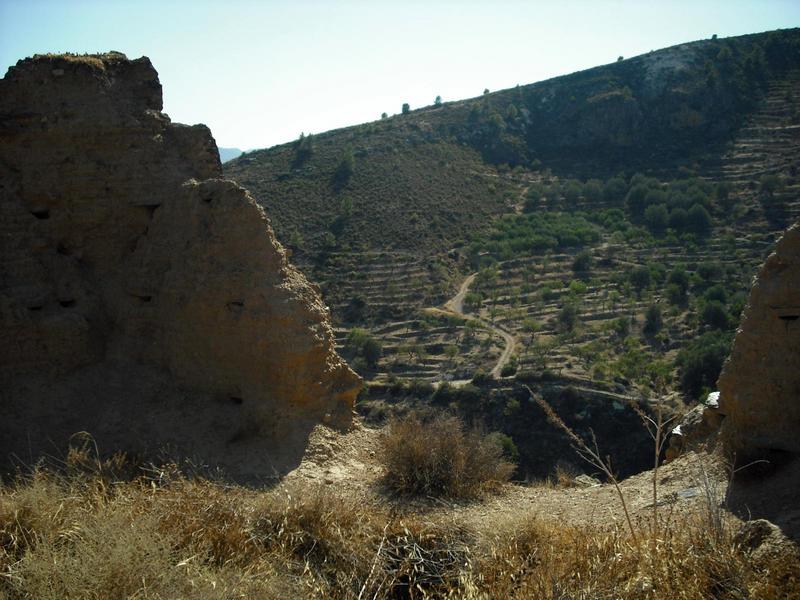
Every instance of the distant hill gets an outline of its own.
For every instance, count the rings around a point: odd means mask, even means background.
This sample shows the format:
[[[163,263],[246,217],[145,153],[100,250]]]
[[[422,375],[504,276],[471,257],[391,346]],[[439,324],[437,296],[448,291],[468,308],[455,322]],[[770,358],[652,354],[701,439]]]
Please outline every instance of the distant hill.
[[[487,227],[491,216],[505,211],[515,202],[495,168],[516,167],[539,174],[547,170],[563,177],[606,178],[621,172],[629,176],[638,171],[669,176],[715,161],[764,95],[769,79],[800,63],[800,30],[796,29],[688,43],[546,81],[487,94],[477,98],[426,107],[386,119],[324,133],[265,150],[256,150],[225,165],[226,174],[243,184],[263,202],[281,239],[303,241],[297,248],[316,251],[331,245],[330,231],[340,244],[423,253],[437,252],[463,238],[465,232]],[[352,156],[351,173],[336,181],[338,170],[348,153]],[[353,205],[347,220],[340,218],[344,198]]]
[[[446,259],[464,257],[444,252],[467,244],[473,235],[488,232],[495,217],[521,207],[533,182],[549,181],[549,177],[606,180],[619,173],[626,179],[638,172],[667,179],[692,175],[714,177],[729,143],[761,104],[771,82],[800,65],[800,30],[792,29],[725,39],[711,39],[688,43],[541,82],[486,94],[480,97],[417,109],[406,114],[316,135],[264,150],[257,150],[225,164],[225,174],[248,188],[266,208],[279,238],[295,252],[295,260],[316,280],[324,284],[334,279],[331,270],[360,272],[371,259],[371,253],[391,252],[381,260],[407,264],[411,258],[422,260],[424,271],[441,273],[453,266]],[[431,294],[421,293],[419,304]]]
[[[238,148],[225,148],[219,147],[218,149],[220,157],[221,162],[225,163],[226,162],[237,158],[243,154],[243,151]]]
[[[292,260],[321,287],[336,326],[342,351],[369,383],[370,397],[358,407],[367,418],[385,416],[400,399],[410,397],[449,406],[512,437],[519,447],[522,471],[537,472],[543,449],[530,445],[531,419],[513,376],[566,403],[566,411],[600,432],[602,416],[625,416],[629,398],[660,396],[695,401],[715,385],[757,268],[785,227],[800,218],[800,30],[794,29],[688,43],[550,80],[434,106],[252,152],[225,164],[224,173],[250,190],[267,211],[279,239],[293,252]],[[482,389],[433,394],[430,382],[474,379]],[[462,286],[463,315],[434,310]],[[612,423],[607,431],[635,431]]]

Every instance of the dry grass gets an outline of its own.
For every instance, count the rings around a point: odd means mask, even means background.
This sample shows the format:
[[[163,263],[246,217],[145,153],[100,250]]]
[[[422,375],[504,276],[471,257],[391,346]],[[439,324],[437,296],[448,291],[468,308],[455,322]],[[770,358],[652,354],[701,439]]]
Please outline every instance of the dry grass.
[[[103,71],[105,70],[105,66],[103,58],[116,56],[113,54],[87,54],[65,53],[48,53],[41,55],[35,55],[34,59],[40,58],[55,59],[63,60],[68,63],[88,65],[96,69]]]
[[[422,515],[398,512],[382,505],[354,504],[324,487],[309,486],[256,491],[181,476],[173,469],[126,481],[114,481],[104,463],[94,471],[73,468],[68,475],[42,470],[0,489],[0,599],[217,598],[509,598],[799,598],[798,555],[768,554],[756,560],[735,544],[729,524],[723,522],[717,535],[709,535],[709,523],[700,516],[662,527],[657,544],[636,545],[627,531],[599,526],[580,527],[518,515],[468,531],[444,511]]]
[[[381,456],[386,472],[386,482],[391,489],[401,494],[463,498],[476,496],[488,487],[508,481],[515,466],[502,458],[502,449],[475,429],[467,431],[458,417],[441,414],[426,421],[414,413],[402,418],[396,418],[390,422],[381,441]]]
[[[774,598],[795,597],[800,591],[800,581],[797,574],[797,557],[784,557],[767,566],[754,564],[733,542],[729,534],[718,543],[706,534],[703,521],[691,519],[665,531],[655,548],[648,546],[640,551],[628,534],[622,531],[572,527],[561,523],[545,522],[522,517],[519,522],[498,524],[485,552],[481,553],[470,575],[480,589],[490,594],[474,597],[531,598],[662,598],[685,599],[708,598]]]

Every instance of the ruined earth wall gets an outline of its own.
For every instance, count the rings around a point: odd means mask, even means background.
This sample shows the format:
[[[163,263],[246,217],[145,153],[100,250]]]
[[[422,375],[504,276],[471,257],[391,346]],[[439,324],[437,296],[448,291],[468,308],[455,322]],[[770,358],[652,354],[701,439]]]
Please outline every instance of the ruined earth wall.
[[[291,266],[264,213],[248,193],[233,182],[223,180],[215,143],[207,127],[176,125],[162,112],[161,85],[149,59],[128,60],[123,54],[114,53],[94,56],[39,56],[18,62],[0,83],[0,379],[5,409],[29,399],[25,391],[25,381],[46,381],[49,391],[40,401],[53,403],[53,421],[58,419],[59,378],[71,378],[90,388],[92,378],[76,378],[75,372],[90,368],[96,379],[111,371],[122,377],[138,364],[163,372],[164,386],[191,390],[238,405],[242,420],[250,429],[274,433],[280,422],[296,419],[348,424],[360,381],[335,352],[329,314],[316,288]]]
[[[775,449],[800,453],[800,333],[800,222],[788,229],[762,267],[751,290],[749,300],[735,338],[731,354],[724,366],[718,385],[720,391],[719,412],[724,415],[723,430],[731,446],[740,450]]]

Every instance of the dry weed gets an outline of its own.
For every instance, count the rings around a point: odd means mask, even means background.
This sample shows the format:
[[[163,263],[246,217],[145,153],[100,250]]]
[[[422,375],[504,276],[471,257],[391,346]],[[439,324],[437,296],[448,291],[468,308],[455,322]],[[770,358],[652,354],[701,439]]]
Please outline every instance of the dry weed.
[[[473,497],[488,487],[508,481],[515,467],[502,458],[502,449],[482,436],[477,430],[466,431],[464,425],[456,416],[440,415],[426,421],[413,413],[405,417],[391,420],[381,441],[381,457],[385,466],[387,486],[398,493],[424,496]]]

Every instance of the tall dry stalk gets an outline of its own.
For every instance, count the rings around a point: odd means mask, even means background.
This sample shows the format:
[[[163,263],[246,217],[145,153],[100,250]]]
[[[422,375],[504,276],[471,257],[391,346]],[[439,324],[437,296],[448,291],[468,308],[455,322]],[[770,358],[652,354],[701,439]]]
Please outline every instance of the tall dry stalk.
[[[653,448],[654,452],[651,482],[652,492],[652,516],[650,528],[651,542],[654,548],[657,543],[659,531],[658,518],[658,472],[660,464],[660,458],[665,447],[668,437],[666,433],[668,427],[677,419],[679,414],[665,419],[663,407],[663,394],[665,387],[661,381],[657,388],[660,392],[655,403],[656,409],[655,419],[644,412],[639,404],[632,400],[628,403],[640,418],[645,428],[653,441]]]
[[[546,400],[539,395],[534,394],[530,387],[525,384],[519,384],[530,393],[531,399],[535,401],[543,410],[551,423],[560,428],[570,439],[577,454],[585,461],[601,471],[612,483],[619,498],[631,536],[638,548],[639,539],[633,524],[625,496],[620,487],[618,479],[612,470],[610,457],[603,458],[600,453],[594,433],[590,431],[592,439],[591,447],[564,422]]]

